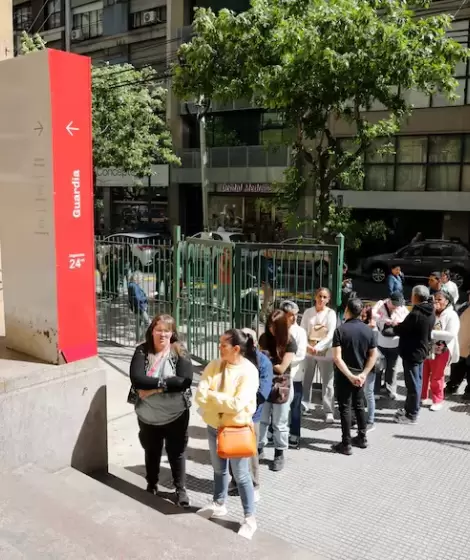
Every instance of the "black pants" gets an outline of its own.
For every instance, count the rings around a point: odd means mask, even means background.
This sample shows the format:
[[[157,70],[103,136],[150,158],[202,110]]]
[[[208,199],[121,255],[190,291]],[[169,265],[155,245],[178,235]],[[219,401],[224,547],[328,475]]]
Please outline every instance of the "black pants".
[[[145,452],[146,479],[149,485],[157,485],[159,479],[161,458],[163,449],[163,444],[165,441],[165,447],[173,478],[174,484],[177,489],[185,487],[186,469],[186,459],[185,454],[188,441],[189,410],[186,410],[183,414],[174,421],[165,425],[152,425],[144,423],[139,418],[139,439]]]
[[[457,363],[452,364],[450,377],[446,387],[448,391],[456,392],[465,378],[467,381],[467,385],[465,389],[465,394],[470,394],[470,367],[467,363],[467,358],[461,357]]]
[[[341,421],[342,435],[342,443],[346,445],[351,445],[351,436],[352,410],[354,410],[357,422],[359,437],[366,439],[366,431],[367,429],[365,407],[365,397],[363,387],[356,387],[340,372],[335,372],[335,380],[336,396],[338,403]]]
[[[420,407],[422,388],[423,367],[423,363],[418,364],[409,362],[403,359],[403,370],[405,383],[407,394],[404,408],[407,416],[413,420],[417,419]]]

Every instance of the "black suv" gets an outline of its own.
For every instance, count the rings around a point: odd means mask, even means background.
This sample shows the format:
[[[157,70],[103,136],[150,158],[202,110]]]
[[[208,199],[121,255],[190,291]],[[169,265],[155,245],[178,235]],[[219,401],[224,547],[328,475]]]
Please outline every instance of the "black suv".
[[[416,279],[427,279],[430,273],[449,268],[453,280],[459,288],[467,284],[470,277],[470,252],[462,243],[452,241],[427,239],[413,243],[393,253],[378,255],[365,259],[362,264],[362,272],[371,278],[374,282],[379,283],[383,282],[389,273],[391,265],[395,264],[400,266],[405,277]]]

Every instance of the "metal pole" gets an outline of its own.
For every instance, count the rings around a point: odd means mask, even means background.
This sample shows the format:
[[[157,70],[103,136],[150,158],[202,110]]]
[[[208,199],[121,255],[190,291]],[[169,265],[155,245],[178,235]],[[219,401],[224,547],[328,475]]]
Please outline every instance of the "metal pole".
[[[198,109],[198,115],[200,139],[201,167],[201,183],[202,195],[203,225],[204,231],[209,231],[209,222],[208,199],[209,182],[207,177],[208,157],[206,138],[206,121],[205,117],[206,109],[203,96],[200,97]]]
[[[340,232],[335,238],[336,243],[338,247],[337,270],[336,274],[337,278],[335,289],[336,309],[340,308],[341,302],[341,293],[343,281],[344,252],[344,235]]]
[[[71,0],[64,0],[64,23],[65,45],[65,50],[69,52],[71,51],[71,30],[72,25],[71,18]]]

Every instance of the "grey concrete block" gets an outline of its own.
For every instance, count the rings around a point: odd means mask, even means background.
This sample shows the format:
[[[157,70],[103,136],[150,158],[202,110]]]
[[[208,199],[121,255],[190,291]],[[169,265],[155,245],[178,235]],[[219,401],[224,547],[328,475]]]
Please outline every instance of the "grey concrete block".
[[[105,373],[94,359],[61,366],[44,365],[24,360],[20,359],[0,359],[0,387],[4,390],[0,394],[0,472],[11,471],[25,465],[35,465],[51,472],[71,466],[86,473],[107,469],[107,435],[106,380]]]

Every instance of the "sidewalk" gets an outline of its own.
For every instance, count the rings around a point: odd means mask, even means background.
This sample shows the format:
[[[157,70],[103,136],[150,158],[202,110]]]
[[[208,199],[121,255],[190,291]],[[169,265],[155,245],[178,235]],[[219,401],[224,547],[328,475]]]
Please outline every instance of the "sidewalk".
[[[339,424],[327,428],[316,412],[303,419],[303,447],[298,451],[288,451],[286,469],[280,473],[271,472],[266,463],[261,467],[262,496],[257,515],[259,526],[264,532],[273,534],[332,560],[463,560],[469,558],[470,538],[468,524],[470,505],[470,407],[455,401],[446,403],[445,409],[436,414],[424,409],[417,426],[400,426],[392,422],[394,410],[386,408],[378,401],[377,428],[370,436],[370,449],[356,450],[351,458],[330,453],[330,444],[340,440]],[[137,436],[137,422],[131,406],[125,403],[129,386],[127,376],[132,350],[116,347],[104,347],[99,350],[108,375],[109,462],[144,476],[143,455]],[[212,474],[203,424],[193,405],[188,454],[188,487],[194,505],[201,505],[209,501],[212,488]],[[240,520],[242,512],[239,497],[229,497],[229,510],[231,519]],[[169,468],[164,458],[161,481],[163,486],[170,486]],[[271,458],[274,452],[268,448],[266,455]]]

